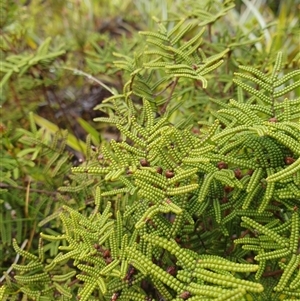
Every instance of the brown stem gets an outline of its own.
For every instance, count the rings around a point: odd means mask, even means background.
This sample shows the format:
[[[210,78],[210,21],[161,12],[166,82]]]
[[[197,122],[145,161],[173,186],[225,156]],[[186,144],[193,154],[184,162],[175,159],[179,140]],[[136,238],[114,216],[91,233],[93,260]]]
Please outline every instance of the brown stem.
[[[162,91],[158,92],[155,94],[153,94],[154,99],[155,98],[160,95],[168,89],[174,82],[175,81],[171,81]]]
[[[264,275],[261,276],[266,277],[271,277],[279,275],[283,273],[283,270],[277,270],[273,271],[269,271],[262,274]]]
[[[0,188],[11,188],[23,190],[27,190],[27,187],[17,186],[13,186],[8,184],[2,183],[0,183]],[[51,195],[55,195],[56,193],[57,192],[43,190],[39,189],[34,189],[30,188],[30,192],[35,192],[47,194]]]
[[[174,92],[176,86],[179,80],[179,79],[177,76],[176,79],[173,81],[171,89],[170,94],[167,100],[160,111],[161,115],[163,115],[166,111],[167,107],[170,102],[172,96]]]

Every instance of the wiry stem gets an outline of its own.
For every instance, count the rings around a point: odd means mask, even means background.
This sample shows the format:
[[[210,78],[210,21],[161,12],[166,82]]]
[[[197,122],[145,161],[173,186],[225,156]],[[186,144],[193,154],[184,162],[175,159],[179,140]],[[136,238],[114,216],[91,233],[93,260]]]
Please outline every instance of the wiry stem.
[[[172,83],[170,94],[167,100],[160,111],[161,115],[163,115],[166,111],[167,107],[170,102],[176,86],[179,80],[179,77],[176,77],[176,78]]]

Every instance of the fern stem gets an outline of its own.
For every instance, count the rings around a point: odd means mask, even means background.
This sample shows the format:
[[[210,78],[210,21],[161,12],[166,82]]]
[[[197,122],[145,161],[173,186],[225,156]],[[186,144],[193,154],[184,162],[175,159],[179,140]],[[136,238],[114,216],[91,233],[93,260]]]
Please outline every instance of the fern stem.
[[[170,94],[167,100],[163,106],[161,110],[161,115],[163,115],[166,111],[167,107],[170,102],[176,86],[179,80],[179,77],[176,77],[174,81],[172,83],[172,87],[170,93]]]

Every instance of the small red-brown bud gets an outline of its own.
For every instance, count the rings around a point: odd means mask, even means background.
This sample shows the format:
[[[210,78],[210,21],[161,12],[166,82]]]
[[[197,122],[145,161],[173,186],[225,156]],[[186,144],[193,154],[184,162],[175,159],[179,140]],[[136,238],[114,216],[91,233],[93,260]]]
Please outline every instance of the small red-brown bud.
[[[169,266],[168,268],[167,266],[166,272],[171,275],[174,276],[176,275],[176,270],[175,266]]]
[[[217,167],[221,170],[222,169],[227,169],[228,168],[228,164],[222,161],[217,163]]]
[[[185,291],[183,292],[178,296],[184,300],[187,300],[191,295],[191,293],[187,291]]]
[[[192,127],[192,133],[196,134],[200,134],[200,130],[198,128],[194,127],[193,129]]]
[[[228,203],[229,199],[227,197],[223,197],[221,201],[222,204]]]
[[[247,175],[250,175],[250,177],[253,173],[255,171],[251,169],[247,171]]]
[[[234,170],[235,177],[238,179],[241,179],[243,177],[242,174],[241,170],[238,168]]]
[[[127,169],[126,174],[129,175],[133,174],[133,171],[132,170],[128,170]]]
[[[173,178],[174,176],[174,172],[170,170],[167,170],[165,173],[166,178]]]
[[[231,192],[233,189],[233,187],[228,186],[224,186],[224,191],[227,193]]]
[[[179,243],[181,242],[181,238],[180,237],[176,237],[175,240],[178,244]]]
[[[94,246],[95,249],[99,249],[100,247],[100,245],[95,243]]]
[[[148,167],[150,165],[148,161],[144,158],[140,160],[140,162],[141,166],[146,167]]]
[[[290,165],[295,162],[295,159],[292,157],[287,156],[285,159],[285,163],[288,165]]]
[[[104,252],[103,250],[103,257],[106,258],[110,256],[110,252],[107,248]]]
[[[274,123],[278,122],[277,118],[275,117],[270,118],[268,121],[270,122],[274,122]]]
[[[108,257],[104,259],[106,260],[105,261],[107,265],[111,263],[113,261],[112,257]]]
[[[247,262],[252,263],[254,262],[254,258],[252,257],[247,257],[246,260]]]
[[[156,171],[158,172],[156,173],[162,174],[163,170],[162,167],[157,167]]]
[[[169,199],[167,199],[166,202],[167,204],[171,204],[173,202]]]

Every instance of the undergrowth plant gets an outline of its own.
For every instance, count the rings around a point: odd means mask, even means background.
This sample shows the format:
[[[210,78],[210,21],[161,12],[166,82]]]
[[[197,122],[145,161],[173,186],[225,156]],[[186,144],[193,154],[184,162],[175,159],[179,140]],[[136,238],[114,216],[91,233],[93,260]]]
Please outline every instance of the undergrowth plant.
[[[258,41],[245,40],[235,44],[220,42],[217,47],[205,40],[205,27],[192,18],[184,18],[174,24],[158,21],[158,31],[140,32],[146,39],[146,49],[131,56],[116,53],[115,65],[127,73],[127,81],[120,92],[112,91],[113,95],[94,108],[105,113],[107,117],[99,117],[94,120],[117,128],[117,138],[97,146],[93,146],[89,135],[86,144],[86,161],[73,169],[56,193],[66,202],[38,224],[41,230],[36,252],[28,252],[13,238],[13,247],[23,260],[12,265],[13,273],[4,273],[5,282],[0,288],[0,297],[4,300],[93,300],[153,300],[176,301],[300,300],[299,206],[300,194],[300,101],[297,91],[300,85],[300,70],[284,70],[285,57],[282,52],[268,56],[268,65],[240,65],[234,74],[228,68],[236,62],[232,57],[246,44],[251,45]],[[62,153],[67,137],[57,137],[52,141],[41,141],[41,131],[34,129],[35,135],[26,132],[21,143],[36,146],[18,155],[26,161],[26,155],[39,156],[50,156],[45,172],[55,177],[67,163],[67,157]],[[204,108],[207,112],[186,116],[189,108],[202,108],[192,102],[206,95]],[[233,6],[228,0],[217,17],[209,21],[214,22]],[[209,95],[210,85],[219,89],[220,97]],[[9,172],[5,178],[8,185],[12,180]],[[16,168],[8,163],[6,169]],[[53,151],[61,146],[61,152]],[[58,162],[52,170],[53,161]]]

